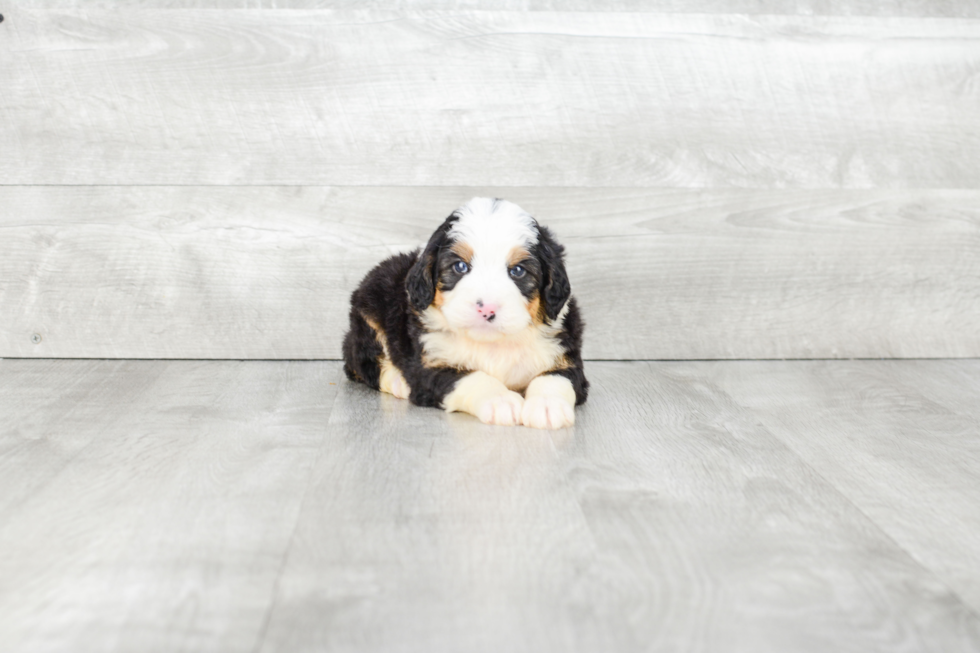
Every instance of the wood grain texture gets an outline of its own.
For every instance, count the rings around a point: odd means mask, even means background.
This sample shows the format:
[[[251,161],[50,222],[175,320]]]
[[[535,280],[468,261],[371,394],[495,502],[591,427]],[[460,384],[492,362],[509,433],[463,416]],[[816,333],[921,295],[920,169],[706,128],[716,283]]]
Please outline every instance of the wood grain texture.
[[[980,361],[589,363],[593,391],[573,429],[557,432],[484,426],[471,417],[422,408],[344,381],[339,363],[201,361],[0,361],[0,649],[21,653],[111,651],[568,651],[692,650],[759,653],[793,651],[975,651],[980,645],[980,617],[964,589],[980,582],[980,569],[955,557],[978,539],[980,524],[965,511],[974,492],[979,433],[962,419],[976,419]],[[777,417],[787,410],[812,416],[795,423],[801,437],[819,435],[848,459],[797,446]],[[872,506],[853,490],[862,485],[879,489]],[[918,537],[896,537],[895,520],[919,530]],[[910,380],[922,380],[919,396],[906,390]],[[740,392],[736,402],[726,390],[735,381]],[[948,538],[932,532],[942,523]]]
[[[953,616],[942,607],[963,602],[934,576],[921,577],[922,564],[882,535],[877,526],[827,479],[759,422],[760,411],[743,409],[714,383],[714,377],[739,368],[740,362],[590,364],[594,382],[588,410],[582,411],[573,436],[557,450],[596,542],[600,567],[584,574],[582,591],[576,594],[597,608],[592,618],[596,626],[613,622],[620,650],[793,651],[942,650],[947,647],[977,647],[977,613],[965,605]],[[795,363],[759,362],[758,368],[792,378]],[[784,398],[777,392],[759,399],[765,408],[779,405]],[[870,484],[881,481],[872,468],[864,473]],[[872,410],[868,420],[888,419]],[[971,371],[975,379],[980,369],[974,360]],[[605,650],[602,646],[582,646],[583,650]],[[908,615],[895,621],[896,610]],[[895,511],[907,509],[896,501]]]
[[[0,649],[6,651],[249,651],[258,635],[293,527],[336,388],[323,375],[337,376],[337,367],[306,363],[39,361],[3,361],[0,368]]]
[[[14,4],[0,27],[0,115],[7,128],[0,130],[0,182],[7,184],[206,184],[457,185],[814,188],[841,187],[980,188],[979,87],[971,81],[980,62],[980,23],[973,19],[580,12],[317,10],[274,11],[32,8]]]
[[[34,8],[59,9],[118,9],[128,7],[163,9],[247,9],[251,10],[324,9],[444,10],[517,11],[614,11],[652,13],[700,13],[804,15],[953,17],[980,18],[980,7],[968,0],[892,0],[885,2],[874,0],[126,0],[125,5],[119,0],[19,0],[18,5]]]
[[[584,356],[595,359],[689,359],[847,357],[978,357],[980,350],[980,195],[975,191],[807,191],[471,188],[404,188],[0,187],[0,356],[33,357],[226,358],[339,358],[350,292],[373,265],[390,254],[417,248],[452,209],[475,194],[499,195],[518,202],[552,227],[566,246],[571,279],[587,323]]]
[[[280,581],[260,651],[541,651],[574,650],[574,632],[558,600],[576,587],[575,569],[584,569],[590,558],[593,540],[557,463],[550,433],[544,431],[483,425],[470,416],[413,407],[404,401],[351,384],[342,388],[330,420],[328,438],[321,453]]]
[[[260,651],[466,651],[626,651],[649,650],[761,651],[973,650],[980,645],[980,619],[924,566],[891,542],[867,517],[723,393],[683,364],[590,364],[595,391],[572,432],[553,433],[483,426],[468,416],[438,414],[356,386],[342,388],[286,562]]]
[[[980,555],[980,502],[976,499],[980,478],[980,364],[976,361],[801,362],[779,367],[748,363],[719,367],[692,367],[689,379],[699,381],[710,368],[711,380],[720,386],[882,528],[914,558],[935,571],[975,611],[980,612],[980,579],[975,572]]]

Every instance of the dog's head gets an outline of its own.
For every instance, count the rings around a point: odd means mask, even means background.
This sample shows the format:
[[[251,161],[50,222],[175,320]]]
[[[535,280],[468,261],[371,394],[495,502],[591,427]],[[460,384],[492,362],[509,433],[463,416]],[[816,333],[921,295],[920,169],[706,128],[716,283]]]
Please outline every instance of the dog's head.
[[[496,340],[521,331],[533,324],[550,324],[557,319],[570,296],[570,286],[563,260],[563,247],[557,243],[547,228],[539,226],[532,216],[513,203],[497,199],[474,198],[451,214],[434,233],[407,276],[406,287],[412,307],[420,313],[431,307],[441,312],[450,328],[478,340]]]

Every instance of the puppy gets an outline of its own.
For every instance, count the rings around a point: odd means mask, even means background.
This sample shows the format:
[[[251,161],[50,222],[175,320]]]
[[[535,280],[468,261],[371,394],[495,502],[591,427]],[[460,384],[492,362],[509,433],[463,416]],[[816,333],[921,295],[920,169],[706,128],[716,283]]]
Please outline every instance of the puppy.
[[[574,424],[574,406],[586,402],[588,387],[580,351],[584,326],[571,291],[563,260],[564,250],[548,229],[515,204],[497,199],[475,198],[452,213],[432,235],[424,249],[387,258],[369,272],[351,298],[350,328],[343,341],[346,377],[420,405],[470,413],[485,423],[556,429]]]

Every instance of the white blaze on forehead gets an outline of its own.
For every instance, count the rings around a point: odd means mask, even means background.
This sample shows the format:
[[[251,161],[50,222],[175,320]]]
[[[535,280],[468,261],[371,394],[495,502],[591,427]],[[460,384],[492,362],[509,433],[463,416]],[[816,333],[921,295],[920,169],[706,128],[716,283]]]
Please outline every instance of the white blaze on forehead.
[[[471,200],[457,210],[458,219],[452,226],[448,234],[452,240],[467,242],[473,247],[476,255],[503,252],[504,256],[515,246],[529,247],[537,243],[538,237],[536,224],[532,216],[515,204],[504,200],[477,197]]]
[[[509,260],[515,247],[529,249],[538,242],[537,226],[533,218],[524,210],[510,202],[485,198],[475,198],[455,211],[457,218],[448,233],[450,240],[466,243],[472,250],[469,268],[452,288],[443,294],[444,302],[440,309],[451,329],[461,330],[476,340],[493,340],[520,332],[532,322],[526,300],[508,272]],[[485,305],[494,311],[493,319],[487,319],[480,310]]]

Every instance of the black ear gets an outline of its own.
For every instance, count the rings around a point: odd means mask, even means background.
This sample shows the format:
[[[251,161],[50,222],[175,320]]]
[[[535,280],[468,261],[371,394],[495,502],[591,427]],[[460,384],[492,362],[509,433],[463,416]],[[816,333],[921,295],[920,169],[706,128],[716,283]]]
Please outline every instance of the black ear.
[[[545,227],[539,227],[539,239],[537,247],[537,253],[542,266],[541,295],[546,315],[549,321],[555,320],[569,298],[571,293],[570,284],[564,264],[564,247],[557,242],[551,232]]]
[[[452,225],[459,217],[454,213],[447,218],[439,228],[433,233],[424,249],[420,252],[417,260],[407,274],[405,284],[412,307],[419,312],[423,311],[435,300],[437,263],[440,250],[448,243],[448,232]]]

